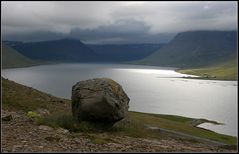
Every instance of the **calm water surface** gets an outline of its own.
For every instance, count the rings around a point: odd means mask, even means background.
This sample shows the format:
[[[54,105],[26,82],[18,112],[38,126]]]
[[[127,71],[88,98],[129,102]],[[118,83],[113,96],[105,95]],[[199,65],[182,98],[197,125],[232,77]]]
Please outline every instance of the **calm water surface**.
[[[106,77],[111,78],[122,85],[123,88],[130,98],[130,106],[129,110],[149,113],[168,114],[178,115],[196,118],[205,118],[211,120],[215,120],[225,124],[223,125],[212,125],[207,123],[200,125],[200,127],[207,128],[223,134],[238,136],[237,127],[237,81],[226,81],[206,80],[188,79],[178,78],[177,77],[187,76],[176,72],[171,68],[134,65],[108,64],[59,64],[55,65],[44,65],[25,68],[7,69],[2,70],[2,76],[9,79],[17,82],[49,93],[58,97],[69,98],[71,97],[71,88],[77,81],[100,77]]]

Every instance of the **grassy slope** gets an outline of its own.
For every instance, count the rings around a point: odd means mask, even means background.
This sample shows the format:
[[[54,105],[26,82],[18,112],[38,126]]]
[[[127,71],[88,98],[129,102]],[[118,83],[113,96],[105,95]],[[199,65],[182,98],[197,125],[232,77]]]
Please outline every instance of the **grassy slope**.
[[[28,58],[21,54],[17,51],[11,47],[2,43],[2,67],[3,69],[12,68],[17,68],[33,66],[45,64],[51,64],[54,62],[50,62],[39,60],[33,60]]]
[[[67,128],[71,127],[75,127],[75,123],[72,121],[70,100],[62,99],[55,97],[45,93],[39,91],[16,83],[2,78],[2,101],[3,109],[13,110],[34,111],[40,108],[48,109],[51,113],[55,114],[49,117],[48,116],[48,121],[42,122],[49,125],[55,122],[62,127]],[[237,138],[225,135],[218,134],[207,130],[194,127],[190,124],[194,119],[190,118],[183,117],[170,115],[166,115],[150,114],[134,112],[129,112],[129,116],[130,122],[129,126],[122,128],[122,125],[120,125],[114,129],[120,130],[115,132],[109,132],[114,133],[137,137],[153,137],[160,138],[160,134],[156,134],[143,128],[145,124],[149,125],[181,132],[188,134],[213,140],[218,141],[229,144],[236,144]],[[79,129],[84,130],[90,126],[84,124],[84,128]],[[63,119],[59,119],[60,116]]]
[[[194,31],[188,32],[180,33],[171,41],[166,45],[160,49],[149,56],[141,60],[133,62],[131,63],[145,65],[164,66],[177,67],[182,69],[177,72],[188,74],[191,74],[201,76],[206,75],[210,76],[206,79],[211,79],[212,75],[217,77],[212,79],[234,80],[237,79],[237,63],[235,59],[237,56],[237,41],[236,32],[230,31]]]
[[[203,77],[208,76],[209,79],[213,79],[228,80],[237,80],[238,77],[237,72],[238,67],[237,66],[237,60],[233,59],[233,60],[228,61],[221,64],[213,65],[206,67],[198,68],[188,69],[184,69],[176,70],[180,73],[186,74],[190,74],[199,76]]]
[[[236,55],[237,51],[237,40],[236,31],[192,31],[190,32],[185,32],[177,34],[172,41],[169,42],[169,43],[141,61],[143,65],[144,64],[162,66],[167,66],[185,68],[193,68],[207,66],[214,64],[218,64],[226,61],[227,60],[231,59],[231,57]]]
[[[14,49],[4,44],[2,44],[2,67],[5,68],[9,68],[22,67],[31,66],[37,64],[37,63],[30,59],[24,56]]]
[[[226,143],[229,144],[236,144],[236,139],[235,137],[231,137],[227,135],[224,135],[220,134],[210,131],[203,129],[198,128],[191,125],[190,124],[194,119],[189,118],[185,117],[176,116],[172,115],[155,115],[142,113],[134,112],[130,112],[130,117],[138,122],[143,121],[144,123],[145,124],[156,127],[167,129],[180,132],[191,135],[204,138],[213,140]]]
[[[62,110],[69,106],[70,101],[65,99],[58,98],[40,91],[34,89],[30,87],[24,86],[13,81],[8,80],[1,77],[2,81],[2,105],[3,109],[14,110],[18,110],[29,111],[36,110],[39,108],[43,108],[47,109],[51,112]]]

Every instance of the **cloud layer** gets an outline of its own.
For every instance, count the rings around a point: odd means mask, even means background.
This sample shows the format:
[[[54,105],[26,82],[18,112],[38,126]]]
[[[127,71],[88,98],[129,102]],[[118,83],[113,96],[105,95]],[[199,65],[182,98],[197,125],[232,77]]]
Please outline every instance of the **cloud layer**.
[[[36,34],[42,33],[47,34],[45,39],[50,38],[49,35],[58,36],[76,36],[73,32],[77,31],[79,35],[88,32],[93,32],[102,33],[102,35],[109,35],[109,37],[104,37],[104,39],[119,41],[127,38],[122,36],[138,35],[146,34],[144,36],[164,34],[169,34],[191,30],[235,30],[237,27],[237,2],[155,2],[142,2],[144,1],[136,2],[133,1],[129,2],[79,2],[75,1],[67,2],[53,2],[55,1],[35,2],[16,2],[2,2],[2,26],[3,38],[14,39],[22,37],[23,41],[28,35],[28,41]],[[80,37],[83,39],[94,42],[98,36],[93,36],[90,34],[87,39]],[[44,35],[41,35],[41,36],[44,41]]]

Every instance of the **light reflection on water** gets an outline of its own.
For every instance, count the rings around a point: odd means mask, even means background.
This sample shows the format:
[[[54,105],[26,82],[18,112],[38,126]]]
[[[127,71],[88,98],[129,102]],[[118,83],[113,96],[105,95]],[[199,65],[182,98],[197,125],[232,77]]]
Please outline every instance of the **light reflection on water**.
[[[150,113],[167,114],[171,114],[197,118],[204,118],[217,121],[226,124],[222,126],[210,126],[206,124],[202,125],[202,127],[206,127],[221,133],[237,136],[237,81],[227,81],[205,80],[191,79],[177,78],[188,75],[177,73],[171,68],[135,65],[103,64],[59,64],[57,65],[45,65],[25,68],[11,69],[6,69],[2,70],[2,76],[9,79],[17,82],[49,93],[58,97],[71,98],[71,88],[77,81],[100,77],[107,77],[111,78],[120,84],[126,92],[130,99],[130,106],[129,110]]]

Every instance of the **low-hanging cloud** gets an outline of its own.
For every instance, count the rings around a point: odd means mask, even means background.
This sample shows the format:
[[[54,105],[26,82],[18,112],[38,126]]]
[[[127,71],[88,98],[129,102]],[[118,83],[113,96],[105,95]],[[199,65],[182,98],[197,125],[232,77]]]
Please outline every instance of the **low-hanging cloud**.
[[[135,35],[137,34],[154,35],[165,33],[174,33],[191,30],[235,30],[237,27],[237,3],[232,1],[233,2],[142,2],[144,1],[136,2],[86,2],[81,1],[69,2],[56,2],[52,1],[38,2],[15,2],[2,2],[2,28],[3,38],[13,38],[17,35],[19,39],[21,35],[30,36],[36,33],[42,32],[52,34],[55,36],[71,36],[75,30],[88,31],[106,32],[108,34],[113,33],[114,35],[119,34],[119,36],[114,36],[116,40],[127,39],[122,37],[120,33],[124,34]],[[104,37],[106,40],[111,38]],[[95,39],[97,36],[91,37]]]

